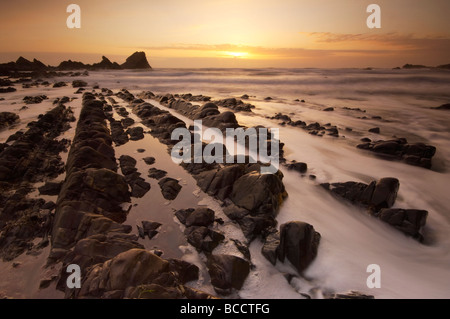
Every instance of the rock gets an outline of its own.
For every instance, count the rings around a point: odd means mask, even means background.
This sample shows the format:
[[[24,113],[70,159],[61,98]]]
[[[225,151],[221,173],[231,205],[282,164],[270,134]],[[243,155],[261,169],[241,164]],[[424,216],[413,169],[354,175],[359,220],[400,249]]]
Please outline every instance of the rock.
[[[53,88],[57,88],[66,86],[68,85],[64,82],[57,82],[53,84]]]
[[[135,122],[132,118],[126,117],[128,118],[121,119],[121,123],[124,128],[126,128],[134,124]]]
[[[399,180],[395,178],[381,178],[376,184],[370,200],[370,205],[375,207],[376,211],[380,210],[382,208],[388,208],[392,207],[395,202],[399,188]]]
[[[29,104],[38,104],[45,100],[46,99],[48,99],[49,98],[45,95],[39,95],[37,96],[25,96],[23,99],[24,103]]]
[[[261,250],[262,255],[267,259],[274,265],[275,265],[278,258],[278,248],[280,244],[280,233],[277,231],[269,234],[266,238],[263,246]]]
[[[126,59],[126,62],[121,65],[122,70],[123,69],[151,69],[151,67],[148,62],[146,56],[145,52],[136,52]]]
[[[155,158],[153,157],[147,157],[143,158],[144,162],[148,165],[153,165],[155,162]]]
[[[327,299],[374,299],[374,296],[365,294],[356,291],[352,291],[348,293],[341,293],[333,294]]]
[[[0,88],[0,93],[8,93],[15,92],[18,90],[13,87],[8,87],[6,88]]]
[[[436,107],[432,108],[434,109],[441,110],[450,110],[450,103],[446,103],[448,104],[444,104],[440,106]]]
[[[224,295],[230,294],[233,288],[239,290],[241,289],[250,271],[250,265],[245,259],[230,255],[210,255],[207,262],[207,266],[211,279],[211,283],[217,292]]]
[[[378,127],[374,127],[376,128],[372,128],[368,130],[368,132],[373,133],[380,134],[380,128]]]
[[[141,249],[130,249],[105,262],[105,263],[96,265],[89,270],[84,278],[81,289],[79,293],[79,297],[88,296],[101,296],[105,291],[124,290],[127,288],[150,283],[162,273],[167,271],[170,263],[166,261],[148,251]]]
[[[142,127],[136,127],[132,128],[129,128],[127,131],[127,132],[130,136],[130,140],[136,141],[144,138],[143,129]]]
[[[157,229],[163,224],[157,223],[159,222],[147,221],[142,221],[142,226],[143,236],[140,236],[143,238],[146,234],[150,240],[151,239],[158,233]]]
[[[245,94],[241,96],[241,99],[249,99],[249,96],[246,94]]]
[[[329,107],[322,110],[326,112],[334,111],[334,108],[333,107]]]
[[[20,117],[14,113],[10,112],[0,112],[0,129],[2,129],[16,123],[20,120]]]
[[[137,163],[137,161],[133,158],[130,156],[126,155],[122,155],[119,159],[120,166],[122,174],[125,175],[129,175],[134,173],[138,170],[135,167]]]
[[[44,185],[38,188],[40,196],[41,195],[45,195],[54,196],[58,195],[61,189],[62,185],[63,182],[48,182]]]
[[[321,185],[333,193],[354,203],[361,204],[378,212],[382,208],[389,208],[394,204],[399,187],[399,181],[395,178],[382,178],[377,182],[373,181],[368,185],[363,183],[351,182],[327,184],[323,184]]]
[[[149,183],[145,182],[145,180],[141,178],[139,178],[129,184],[131,184],[132,191],[131,192],[131,196],[137,198],[141,198],[151,189],[151,185]]]
[[[242,176],[233,185],[233,189],[230,198],[235,204],[252,212],[263,212],[262,210],[270,207],[270,211],[274,213],[277,209],[286,195],[285,190],[280,178],[275,174],[268,174],[262,175],[256,172],[251,172]]]
[[[82,88],[87,86],[88,85],[85,81],[81,80],[74,80],[72,83],[72,87],[75,88]]]
[[[166,177],[159,181],[158,185],[159,183],[164,198],[168,200],[174,200],[178,195],[182,187],[179,183],[178,180],[172,178]]]
[[[138,153],[142,153],[146,151],[145,149],[140,148],[138,149],[137,150]]]
[[[161,170],[154,168],[150,168],[149,171],[148,177],[159,180],[167,175],[167,172],[163,170]]]
[[[278,257],[283,263],[286,257],[298,271],[301,275],[315,258],[317,254],[318,247],[321,235],[315,231],[313,226],[303,222],[295,221],[283,224],[280,228],[280,243],[278,251]]]
[[[206,227],[214,223],[215,215],[214,211],[208,208],[198,208],[194,210],[193,211],[185,210],[183,211],[188,213],[180,219],[179,220],[188,227],[193,226],[206,226]]]
[[[189,243],[200,251],[211,252],[225,239],[224,235],[211,229],[204,226],[191,226],[186,228],[184,233],[188,242]]]
[[[286,167],[289,169],[287,170],[294,170],[300,173],[305,173],[307,170],[307,164],[305,163],[292,161],[291,163],[287,164],[286,163]]]
[[[406,209],[401,209],[383,208],[377,215],[378,218],[396,228],[401,231],[407,235],[412,237],[422,242],[424,239],[420,231],[423,226],[425,226],[428,212],[424,210]]]

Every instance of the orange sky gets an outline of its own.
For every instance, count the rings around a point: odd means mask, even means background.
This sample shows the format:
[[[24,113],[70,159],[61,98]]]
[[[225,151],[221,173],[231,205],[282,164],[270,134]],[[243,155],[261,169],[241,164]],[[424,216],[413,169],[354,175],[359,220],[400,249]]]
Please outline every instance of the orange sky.
[[[80,60],[87,63],[99,62],[102,54],[119,63],[136,50],[146,51],[150,64],[155,67],[392,67],[408,63],[434,65],[450,63],[450,0],[440,0],[283,0],[97,0],[93,1],[77,0],[70,2],[55,0],[16,0],[0,2],[0,63],[15,60],[20,55],[30,59],[36,57],[45,63],[54,65],[65,59]],[[368,29],[366,25],[366,7],[373,2],[381,6],[382,29]],[[81,6],[81,29],[68,29],[66,25],[66,8],[71,2]]]

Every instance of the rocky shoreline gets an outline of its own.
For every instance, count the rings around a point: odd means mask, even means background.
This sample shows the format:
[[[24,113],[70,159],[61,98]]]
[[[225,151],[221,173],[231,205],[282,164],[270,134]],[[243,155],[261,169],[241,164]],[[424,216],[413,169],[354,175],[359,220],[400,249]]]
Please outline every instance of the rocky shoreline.
[[[194,120],[202,120],[204,125],[221,129],[243,127],[236,118],[235,112],[251,113],[255,106],[235,98],[215,100],[207,96],[187,94],[155,94],[145,91],[135,95],[126,89],[115,92],[107,88],[92,88],[84,81],[77,79],[71,83],[83,102],[72,141],[59,138],[75,120],[71,108],[64,106],[73,100],[67,96],[54,100],[54,108],[29,124],[27,131],[11,135],[6,143],[0,145],[0,255],[4,261],[12,261],[21,254],[38,254],[50,244],[47,268],[58,266],[58,272],[40,281],[41,290],[53,285],[68,298],[171,298],[203,299],[235,296],[255,268],[249,248],[253,241],[261,242],[261,254],[273,265],[288,261],[296,273],[287,275],[288,283],[295,277],[301,277],[317,256],[322,236],[308,221],[294,220],[278,225],[277,214],[288,195],[281,170],[274,174],[260,174],[262,163],[255,163],[247,156],[245,164],[181,163],[182,168],[194,178],[200,190],[217,201],[228,219],[239,226],[245,240],[230,238],[220,229],[224,221],[213,209],[206,207],[187,207],[174,211],[174,217],[181,223],[186,241],[204,258],[202,267],[207,270],[215,294],[190,287],[189,283],[199,280],[202,269],[196,264],[175,258],[165,258],[163,250],[147,250],[138,238],[150,240],[158,234],[161,222],[143,220],[135,232],[126,222],[133,198],[142,198],[154,190],[137,168],[137,161],[130,155],[116,156],[116,147],[144,139],[145,134],[150,134],[166,146],[169,153],[177,141],[171,139],[171,132],[178,127],[195,131],[175,114]],[[330,183],[316,183],[337,198],[349,202],[420,242],[425,240],[422,230],[428,216],[427,210],[393,208],[400,185],[399,179],[388,177],[366,184],[358,182]],[[409,144],[404,138],[390,141],[366,141],[356,147],[421,167],[431,169],[431,160],[437,149],[433,146],[419,143]],[[184,185],[170,173],[151,166],[147,176],[156,180],[163,197],[168,201],[175,201]],[[340,137],[338,129],[335,125],[294,121],[289,116],[279,113],[269,119],[284,121],[280,124],[300,127],[312,135]],[[69,289],[66,284],[68,276],[66,269],[71,264],[79,265],[82,271],[81,289]],[[278,154],[280,161],[288,171],[296,171],[303,176],[308,170],[307,163],[286,160],[281,142]],[[12,127],[21,121],[16,113],[2,112],[0,116],[0,129]],[[39,189],[39,195],[58,196],[56,202],[27,197],[37,182],[46,182]],[[231,241],[240,254],[215,253],[216,247]],[[40,104],[48,98],[44,95],[29,95],[22,100],[27,105]],[[373,298],[353,291],[348,294],[330,294],[327,298]],[[130,113],[136,116],[149,131],[137,126]],[[149,156],[143,159],[147,165],[154,165],[155,159]],[[55,82],[53,88],[63,88],[68,85],[64,82]],[[2,80],[2,87],[22,83]],[[60,153],[69,151],[65,164],[61,158]],[[65,173],[65,180],[58,182],[52,180]],[[100,65],[111,65],[104,58]],[[115,97],[123,101],[117,104]],[[303,293],[304,298],[312,297]]]

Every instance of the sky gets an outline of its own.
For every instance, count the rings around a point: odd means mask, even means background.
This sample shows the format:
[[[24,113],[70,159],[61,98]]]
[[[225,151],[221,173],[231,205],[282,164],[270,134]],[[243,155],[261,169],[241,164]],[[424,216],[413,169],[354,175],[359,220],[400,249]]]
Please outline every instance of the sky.
[[[171,68],[246,67],[253,68],[276,67],[395,67],[408,63],[434,66],[450,63],[450,0],[226,0],[74,0],[70,1],[54,0],[20,0],[10,1],[0,0],[0,63],[16,60],[20,56],[30,59],[37,58],[47,64],[56,65],[63,60],[71,59],[88,63],[99,62],[103,54],[111,60],[121,63],[135,51],[145,51],[153,68]],[[71,2],[81,7],[81,29],[69,29],[65,23],[69,15],[66,11]],[[374,3],[381,7],[381,28],[368,29],[366,21],[370,14],[366,12],[367,6]]]

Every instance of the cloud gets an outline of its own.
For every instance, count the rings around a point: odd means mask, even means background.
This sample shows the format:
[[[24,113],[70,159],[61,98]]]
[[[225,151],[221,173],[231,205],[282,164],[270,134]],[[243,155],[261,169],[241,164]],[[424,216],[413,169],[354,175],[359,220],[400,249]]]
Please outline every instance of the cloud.
[[[308,33],[302,32],[299,34],[312,38],[316,43],[323,44],[344,44],[351,45],[355,43],[366,45],[381,47],[386,47],[387,50],[426,50],[430,51],[443,49],[450,52],[450,34],[438,34],[425,36],[409,33],[411,34],[404,34],[395,32],[387,33],[370,33],[348,34],[325,32],[310,32]]]

